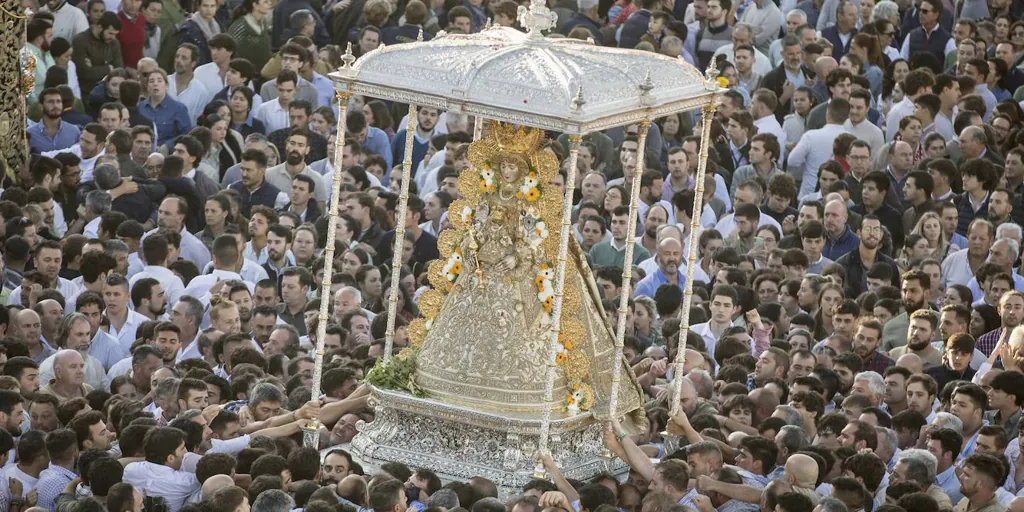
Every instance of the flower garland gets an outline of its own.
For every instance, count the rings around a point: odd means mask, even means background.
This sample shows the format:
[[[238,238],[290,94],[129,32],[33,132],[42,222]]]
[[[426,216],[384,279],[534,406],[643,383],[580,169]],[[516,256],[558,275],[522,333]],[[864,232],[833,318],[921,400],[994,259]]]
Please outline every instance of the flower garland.
[[[592,407],[593,401],[593,391],[587,384],[581,383],[574,383],[570,389],[570,393],[566,399],[566,404],[567,410],[571,415],[575,415],[579,414],[581,410],[588,410]]]
[[[549,234],[546,224],[541,218],[540,214],[533,208],[529,208],[524,215],[524,225],[525,237],[531,247],[536,249],[548,238]]]
[[[442,270],[442,272],[445,277],[445,294],[451,291],[451,290],[463,269],[463,260],[461,252],[461,248],[456,248],[446,262]]]
[[[544,317],[541,324],[547,325],[551,325],[551,315],[554,303],[554,288],[553,283],[555,275],[554,267],[548,263],[544,263],[539,267],[535,281],[538,291],[537,297],[544,312]]]
[[[479,186],[482,193],[494,193],[496,190],[495,179],[495,175],[494,171],[488,162],[480,172],[481,181]]]
[[[516,195],[517,198],[524,199],[528,202],[533,203],[539,200],[541,196],[541,192],[540,181],[536,171],[531,167],[524,179],[519,191]]]

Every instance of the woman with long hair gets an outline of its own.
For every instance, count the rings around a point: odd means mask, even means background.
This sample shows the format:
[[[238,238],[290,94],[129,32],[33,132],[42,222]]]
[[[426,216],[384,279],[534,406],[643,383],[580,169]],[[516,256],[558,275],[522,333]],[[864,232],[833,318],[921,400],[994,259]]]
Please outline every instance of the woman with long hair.
[[[644,296],[640,296],[633,300],[633,323],[634,333],[640,340],[648,345],[662,344],[662,337],[660,321],[657,312],[656,304],[652,298]]]
[[[231,128],[245,137],[252,133],[265,133],[266,129],[263,122],[251,116],[253,108],[254,94],[247,86],[238,87],[231,91],[229,106],[231,110]]]
[[[311,116],[309,126],[310,130],[326,138],[330,136],[331,131],[336,123],[337,119],[331,107],[326,105],[316,109]]]
[[[872,96],[877,98],[881,94],[884,77],[883,69],[885,65],[882,51],[877,37],[866,33],[859,33],[853,37],[850,47],[850,53],[858,56],[862,61],[863,68],[862,73],[868,80],[871,85],[871,90]]]
[[[929,257],[943,261],[948,255],[961,249],[948,241],[948,235],[945,231],[938,213],[931,211],[923,214],[911,232],[911,234],[917,235],[921,235],[928,245],[929,253]]]
[[[819,307],[814,313],[813,317],[815,321],[815,325],[814,338],[819,340],[831,335],[834,329],[832,322],[832,308],[843,300],[844,296],[844,291],[842,287],[832,282],[824,283],[819,293],[817,303]]]
[[[244,140],[240,133],[230,128],[230,118],[221,117],[218,113],[204,118],[203,125],[210,129],[212,140],[211,155],[216,155],[216,162],[219,173],[214,181],[221,182],[228,168],[240,163],[244,145]]]
[[[1024,52],[1024,21],[1017,21],[1010,25],[1009,34],[1009,39],[1013,45],[1015,51],[1018,55],[1022,52]]]
[[[236,222],[234,217],[231,212],[231,202],[227,195],[219,193],[208,197],[204,206],[204,212],[206,227],[200,232],[199,237],[202,242],[206,245],[208,250],[212,250],[214,240],[219,236],[224,234],[227,226]]]
[[[930,250],[928,242],[923,235],[913,233],[906,236],[903,247],[897,259],[900,272],[905,272],[913,267],[922,260],[930,256]]]
[[[388,135],[389,141],[393,139],[395,134],[392,117],[389,109],[383,101],[379,100],[374,100],[367,103],[363,106],[363,112],[368,125],[382,130]]]
[[[911,147],[914,155],[917,155],[921,144],[922,123],[919,119],[913,116],[906,116],[900,120],[899,127],[893,141],[885,144],[874,159],[872,170],[883,171],[887,168],[890,162],[890,148],[898,141],[907,142]]]
[[[897,87],[906,77],[910,71],[909,65],[907,61],[903,59],[894,59],[886,69],[883,79],[882,94],[877,102],[881,115],[887,115],[891,106],[901,101],[903,97],[903,91]]]
[[[270,22],[269,15],[275,6],[272,0],[243,0],[242,4],[235,8],[232,14],[232,21],[227,32],[236,42],[235,58],[245,58],[258,70],[262,69],[272,56]]]
[[[663,168],[667,168],[668,151],[676,147],[681,147],[688,131],[692,131],[692,126],[687,127],[683,116],[678,113],[674,113],[661,118],[655,121],[661,131],[663,143],[663,147],[660,153],[660,161]]]

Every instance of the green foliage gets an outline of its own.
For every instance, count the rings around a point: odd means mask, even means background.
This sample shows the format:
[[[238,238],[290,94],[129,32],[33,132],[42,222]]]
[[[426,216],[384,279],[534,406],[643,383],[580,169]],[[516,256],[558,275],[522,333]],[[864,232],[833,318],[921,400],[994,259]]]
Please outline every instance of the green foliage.
[[[424,397],[425,393],[415,383],[413,377],[416,369],[417,359],[415,354],[404,352],[387,360],[379,360],[366,376],[365,381],[376,387],[385,389],[406,391],[416,397]]]

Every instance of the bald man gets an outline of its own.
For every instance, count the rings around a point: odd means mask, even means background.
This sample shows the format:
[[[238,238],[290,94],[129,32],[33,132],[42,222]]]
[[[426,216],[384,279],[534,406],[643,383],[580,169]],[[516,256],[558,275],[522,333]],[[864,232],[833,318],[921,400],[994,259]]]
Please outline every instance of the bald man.
[[[30,358],[38,364],[40,364],[47,358],[57,352],[42,339],[42,329],[41,318],[38,313],[30,309],[24,309],[15,315],[14,322],[13,336],[24,344],[28,350]]]
[[[806,455],[797,453],[789,457],[786,462],[784,469],[783,480],[787,482],[793,487],[793,491],[808,496],[816,505],[821,496],[814,490],[818,474],[818,466],[814,459]]]
[[[685,276],[679,270],[683,260],[682,245],[680,241],[673,238],[665,238],[658,243],[656,260],[658,267],[656,271],[648,275],[638,283],[635,290],[634,297],[644,296],[654,298],[656,290],[663,284],[672,284],[678,286],[682,291],[685,284]]]
[[[92,386],[85,383],[86,364],[84,359],[78,351],[65,349],[56,353],[53,364],[54,378],[44,387],[39,392],[54,395],[62,402],[74,398],[84,398],[93,390]]]
[[[356,475],[348,475],[336,484],[336,493],[342,498],[354,503],[365,503],[369,501],[367,485],[363,477]]]
[[[987,149],[987,146],[989,141],[984,131],[981,127],[971,125],[962,130],[960,136],[960,149],[962,153],[962,158],[958,165],[968,160],[981,158],[987,160],[991,163],[1000,167],[1006,166],[1003,158],[996,153]]]
[[[213,493],[222,488],[229,487],[234,485],[234,481],[232,477],[224,474],[218,474],[210,477],[202,484],[202,495],[204,499],[211,497]]]
[[[922,360],[916,354],[908,353],[900,356],[896,362],[896,366],[907,368],[912,374],[917,373],[921,373],[923,366]]]

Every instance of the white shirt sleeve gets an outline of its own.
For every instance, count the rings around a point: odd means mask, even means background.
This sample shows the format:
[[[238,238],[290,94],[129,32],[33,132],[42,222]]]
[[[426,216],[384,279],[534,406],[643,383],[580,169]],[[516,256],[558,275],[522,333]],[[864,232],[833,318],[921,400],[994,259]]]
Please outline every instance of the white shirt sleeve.
[[[222,453],[235,454],[248,447],[250,440],[250,435],[245,435],[229,440],[211,439],[212,447],[205,453]]]

